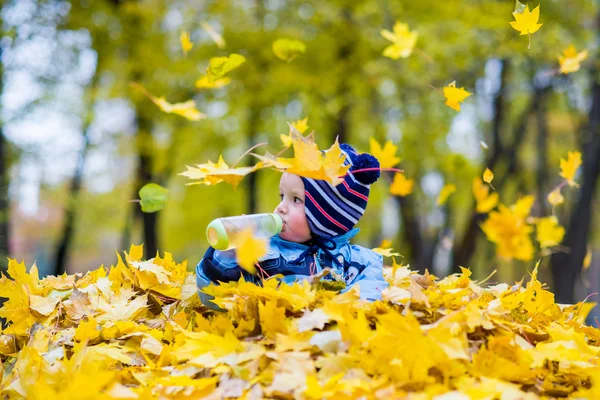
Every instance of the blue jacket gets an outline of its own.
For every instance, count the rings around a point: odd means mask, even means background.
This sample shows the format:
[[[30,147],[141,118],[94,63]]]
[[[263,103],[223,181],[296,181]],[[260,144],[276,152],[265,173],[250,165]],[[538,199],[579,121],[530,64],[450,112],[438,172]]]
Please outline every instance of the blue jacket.
[[[382,256],[364,247],[350,244],[349,240],[358,233],[360,229],[354,228],[346,233],[335,237],[331,239],[332,243],[328,251],[313,246],[314,253],[304,244],[287,241],[276,235],[270,239],[268,251],[266,255],[259,259],[259,265],[270,276],[278,274],[285,275],[281,280],[289,284],[320,272],[325,268],[330,268],[335,275],[342,277],[347,286],[342,292],[349,290],[353,285],[358,284],[360,288],[360,298],[370,300],[377,300],[381,298],[381,290],[389,286],[383,277],[383,260]],[[212,282],[206,275],[203,269],[203,263],[207,257],[212,257],[212,261],[215,266],[223,270],[238,268],[234,250],[221,251],[209,249],[204,257],[196,267],[197,284],[201,301],[207,306],[213,309],[219,309],[215,304],[211,302],[212,296],[202,293],[201,290]],[[244,272],[245,279],[258,283],[258,279]],[[331,274],[322,279],[334,280]],[[297,259],[304,254],[302,261]],[[331,255],[335,256],[337,262],[332,259]]]

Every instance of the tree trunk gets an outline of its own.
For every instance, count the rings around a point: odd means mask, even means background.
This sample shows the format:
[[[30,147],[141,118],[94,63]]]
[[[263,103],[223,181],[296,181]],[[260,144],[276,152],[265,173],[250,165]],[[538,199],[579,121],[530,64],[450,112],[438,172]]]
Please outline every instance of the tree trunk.
[[[500,85],[494,101],[494,118],[492,124],[492,136],[493,150],[491,155],[486,161],[486,167],[492,170],[499,160],[503,152],[504,148],[501,138],[502,134],[502,129],[505,123],[507,86],[507,81],[510,65],[508,59],[501,59],[501,68]],[[479,225],[483,218],[483,215],[474,211],[461,242],[453,254],[453,259],[451,267],[451,272],[460,272],[459,266],[466,266],[475,250],[476,241],[479,231]]]
[[[592,90],[592,107],[590,111],[588,128],[582,131],[582,148],[583,158],[581,186],[579,190],[579,196],[576,205],[572,211],[568,228],[563,242],[570,252],[555,253],[551,260],[555,296],[558,303],[571,303],[575,302],[574,293],[575,281],[582,267],[586,251],[593,214],[592,209],[594,196],[600,171],[600,84],[597,76],[598,70],[593,67],[590,74],[593,83]]]
[[[6,259],[10,254],[9,236],[10,232],[9,228],[10,224],[9,212],[10,204],[8,193],[8,151],[3,131],[2,121],[0,119],[0,270],[6,271]],[[1,62],[2,60],[2,48],[0,45],[0,95],[3,91],[3,66]]]
[[[139,191],[145,184],[153,182],[152,167],[152,152],[147,149],[153,148],[153,139],[151,131],[151,122],[138,111],[137,119],[138,165],[136,179],[134,198],[139,198]],[[144,255],[146,259],[154,258],[158,249],[158,232],[157,228],[158,218],[158,213],[143,213],[139,203],[133,203],[134,210],[135,215],[142,220],[143,224]]]
[[[548,212],[546,204],[546,188],[548,180],[548,122],[547,118],[548,114],[547,109],[547,95],[544,91],[541,96],[536,110],[537,132],[537,168],[536,175],[537,201],[539,208],[539,214],[543,216],[548,215]]]

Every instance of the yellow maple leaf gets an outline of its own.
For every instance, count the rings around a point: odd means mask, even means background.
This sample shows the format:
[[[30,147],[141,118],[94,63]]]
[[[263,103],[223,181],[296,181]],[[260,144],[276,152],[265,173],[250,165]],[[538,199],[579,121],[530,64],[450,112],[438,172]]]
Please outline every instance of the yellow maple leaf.
[[[401,161],[401,158],[395,156],[398,148],[389,140],[384,144],[383,149],[379,142],[372,137],[369,139],[370,147],[370,153],[377,158],[380,164],[380,168],[392,168]]]
[[[564,203],[564,198],[562,194],[561,193],[560,188],[559,188],[552,190],[547,196],[547,202],[553,206],[556,206],[561,204]]]
[[[574,180],[574,178],[578,168],[582,165],[582,157],[580,151],[575,151],[571,152],[568,152],[568,160],[560,159],[560,168],[561,170],[560,175],[567,180],[569,186],[573,186],[577,187],[579,186]]]
[[[191,42],[189,33],[185,31],[182,31],[180,35],[180,41],[184,56],[187,56],[187,54],[193,47],[193,43]]]
[[[511,26],[516,30],[520,32],[520,35],[529,35],[529,44],[528,49],[530,46],[531,37],[530,35],[538,30],[543,25],[538,23],[540,11],[540,5],[537,6],[533,11],[529,12],[529,7],[527,4],[521,13],[516,11],[512,13],[515,19],[515,21],[510,22]]]
[[[397,21],[393,28],[393,32],[384,29],[379,32],[386,39],[392,42],[393,44],[386,47],[383,52],[383,56],[396,60],[400,58],[406,58],[411,55],[415,46],[418,35],[416,31],[410,31],[408,25]]]
[[[498,193],[489,193],[489,187],[482,182],[481,178],[475,177],[473,181],[472,188],[474,196],[476,200],[476,208],[478,213],[486,213],[493,209],[498,204],[499,198]]]
[[[562,240],[565,234],[565,230],[558,222],[557,218],[553,216],[543,218],[539,218],[536,223],[536,239],[540,244],[540,248],[545,248],[555,246],[559,244]]]
[[[455,80],[443,88],[443,91],[446,98],[445,104],[449,107],[457,111],[460,111],[460,103],[470,96],[472,95],[463,88],[457,88]]]
[[[308,117],[306,117],[306,118],[292,122],[290,125],[294,127],[299,133],[303,134],[308,128],[307,121],[308,121]],[[283,143],[285,147],[291,147],[293,144],[293,140],[291,132],[287,135],[282,134],[281,133],[280,138]]]
[[[452,184],[446,184],[440,191],[440,192],[436,201],[437,206],[438,205],[442,205],[446,202],[450,195],[456,191],[456,185]]]
[[[303,134],[308,128],[307,121],[308,123],[308,117],[305,118],[300,120],[298,120],[293,122],[292,124],[297,131]]]
[[[578,53],[572,43],[567,49],[563,50],[563,55],[558,56],[560,67],[560,73],[567,74],[578,71],[580,67],[581,62],[585,60],[588,55],[588,51],[584,50]]]
[[[219,161],[215,164],[209,160],[207,164],[199,164],[194,167],[186,166],[187,170],[179,174],[197,182],[188,183],[188,185],[200,184],[209,185],[214,185],[223,182],[229,183],[235,188],[247,174],[253,172],[262,167],[262,165],[256,165],[249,167],[242,167],[232,168],[226,163],[220,154]]]
[[[226,57],[215,57],[210,59],[206,72],[207,79],[212,82],[222,77],[229,72],[234,69],[238,67],[244,63],[246,59],[242,56],[238,54],[233,53]]]
[[[317,145],[314,140],[314,132],[304,138],[295,127],[290,124],[290,134],[293,142],[294,158],[277,158],[276,163],[280,166],[287,166],[286,172],[309,178],[316,179],[325,180],[336,186],[342,182],[344,177],[351,165],[344,165],[345,160],[345,156],[341,149],[337,140],[330,148],[323,152],[319,150]]]
[[[403,173],[396,173],[393,180],[392,184],[390,188],[390,193],[394,195],[402,196],[406,196],[411,193],[412,193],[414,184],[414,180],[410,179],[407,179]]]
[[[512,206],[508,207],[500,205],[498,211],[494,211],[490,212],[488,219],[480,226],[489,240],[495,243],[498,256],[509,260],[513,258],[526,261],[533,258],[534,248],[530,236],[533,228],[526,223],[526,220],[534,200],[534,196],[525,196]]]
[[[204,75],[195,82],[195,87],[199,89],[213,89],[220,88],[229,84],[232,80],[228,77],[225,77],[214,80],[209,80],[208,76]]]
[[[256,272],[255,264],[259,259],[267,253],[267,240],[254,238],[252,229],[247,229],[242,231],[238,234],[236,239],[239,244],[236,250],[236,258],[240,266],[249,272],[255,274]]]
[[[206,117],[207,116],[197,110],[194,100],[189,100],[185,102],[172,104],[166,101],[165,97],[156,97],[146,90],[142,85],[135,83],[130,84],[146,96],[164,112],[179,115],[191,121],[197,121]]]
[[[280,59],[289,62],[293,61],[297,57],[301,54],[304,54],[306,50],[306,45],[302,41],[289,39],[285,38],[281,38],[273,42],[272,49],[275,55]]]
[[[389,257],[400,256],[400,253],[394,252],[394,249],[392,248],[383,248],[379,247],[377,248],[373,248],[372,251],[376,253],[385,257]]]

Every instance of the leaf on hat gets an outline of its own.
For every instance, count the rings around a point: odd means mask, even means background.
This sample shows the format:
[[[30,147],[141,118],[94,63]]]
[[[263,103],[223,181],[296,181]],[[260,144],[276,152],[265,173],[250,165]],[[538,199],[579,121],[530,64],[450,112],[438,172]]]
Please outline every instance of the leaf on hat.
[[[346,155],[342,152],[337,139],[333,145],[324,152],[320,151],[314,139],[314,132],[304,137],[291,123],[290,126],[290,135],[294,152],[294,158],[284,158],[280,157],[276,158],[268,153],[264,156],[255,155],[263,161],[267,166],[303,177],[328,181],[335,186],[341,183],[351,165],[344,165]]]

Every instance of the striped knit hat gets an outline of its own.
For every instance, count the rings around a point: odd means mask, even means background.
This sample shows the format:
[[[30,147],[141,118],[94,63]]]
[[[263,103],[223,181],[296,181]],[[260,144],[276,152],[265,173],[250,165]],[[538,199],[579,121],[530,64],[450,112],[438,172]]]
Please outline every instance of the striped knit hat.
[[[368,168],[379,168],[380,164],[376,157],[366,153],[358,154],[349,144],[341,144],[340,147],[346,158],[344,165],[350,164],[351,166],[343,182],[335,186],[324,180],[301,177],[305,188],[305,212],[310,230],[315,236],[332,237],[343,234],[353,228],[365,211],[370,190],[370,184],[374,183],[380,176],[380,170],[353,173],[351,171]]]

